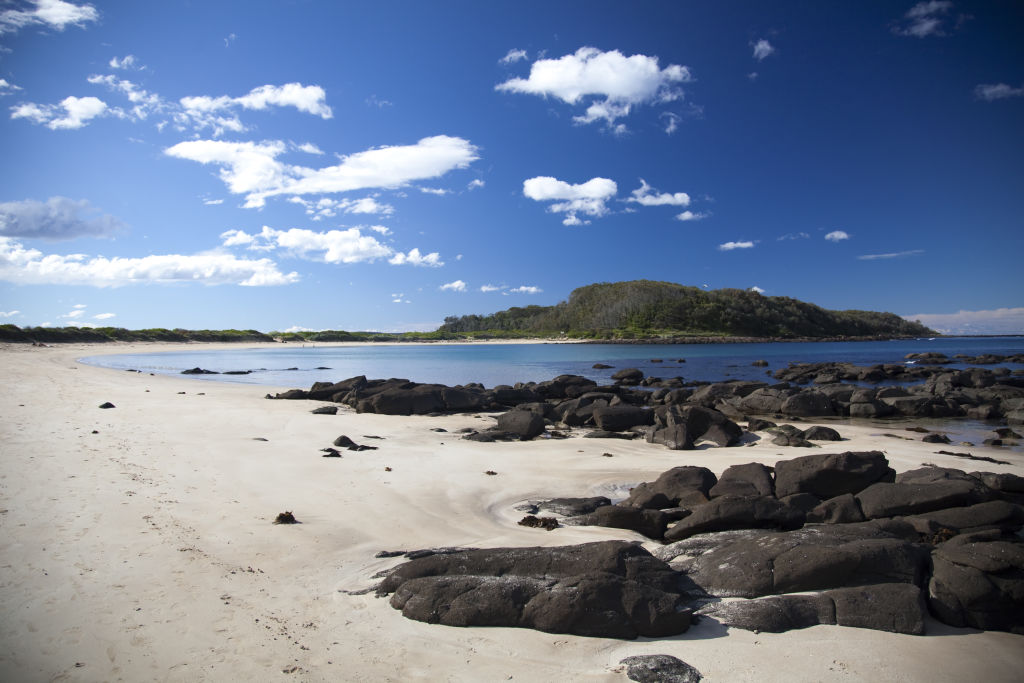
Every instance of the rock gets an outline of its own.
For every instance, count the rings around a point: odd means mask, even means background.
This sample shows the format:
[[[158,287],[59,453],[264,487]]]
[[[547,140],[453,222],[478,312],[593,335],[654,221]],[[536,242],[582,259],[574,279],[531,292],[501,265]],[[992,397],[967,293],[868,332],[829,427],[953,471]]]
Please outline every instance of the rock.
[[[853,588],[841,588],[810,595],[788,595],[718,603],[701,610],[700,614],[714,617],[728,626],[759,632],[777,633],[821,624],[856,627],[890,632],[920,635],[925,632],[925,601],[921,590],[915,585],[903,583],[886,583]]]
[[[553,530],[559,527],[559,523],[555,518],[547,517],[539,518],[533,515],[527,515],[517,523],[518,525],[535,528],[542,528],[549,531]]]
[[[496,428],[500,431],[513,433],[521,440],[529,440],[543,433],[545,425],[544,420],[541,416],[529,411],[513,410],[498,416]]]
[[[707,467],[681,466],[663,472],[655,481],[642,484],[634,488],[627,499],[621,502],[620,506],[638,507],[656,509],[676,507],[688,503],[706,503],[709,491],[718,482],[716,477]]]
[[[635,432],[615,432],[600,430],[593,430],[582,436],[584,438],[607,439],[632,440],[640,436]]]
[[[763,360],[756,360],[751,363],[751,366],[756,367],[768,367],[769,365],[768,361],[761,359]]]
[[[191,369],[181,371],[180,375],[181,374],[192,375],[205,375],[220,374],[219,372],[203,369],[199,367],[196,367]]]
[[[804,439],[812,441],[840,441],[843,439],[836,430],[825,426],[813,426],[803,431],[802,436]]]
[[[291,511],[285,511],[277,515],[273,523],[274,525],[281,524],[298,524],[300,523],[295,517]]]
[[[941,434],[932,433],[928,434],[922,438],[922,442],[931,443],[950,444],[951,442],[948,436]]]
[[[806,523],[840,524],[864,522],[865,518],[855,497],[849,492],[822,502],[807,514]]]
[[[782,404],[779,411],[787,415],[802,417],[830,416],[836,414],[832,401],[827,395],[819,391],[805,390],[786,399]]]
[[[594,369],[611,369],[614,367],[613,366],[601,363],[596,363],[591,367]]]
[[[323,406],[312,410],[311,413],[317,415],[336,415],[338,411],[338,406]]]
[[[995,500],[969,506],[943,509],[902,518],[907,522],[913,525],[918,532],[924,535],[933,536],[943,531],[955,534],[968,534],[995,528],[1004,533],[1017,533],[1024,525],[1024,510],[1021,506],[1002,500]]]
[[[803,512],[786,506],[774,497],[766,496],[748,498],[733,496],[724,496],[713,499],[709,503],[694,508],[693,513],[680,521],[663,534],[667,543],[684,539],[697,534],[738,529],[794,529],[800,527],[804,520]]]
[[[910,524],[891,520],[851,524],[808,526],[793,531],[745,530],[700,535],[659,548],[656,555],[681,570],[704,591],[716,597],[756,597],[780,593],[809,591],[883,583],[908,583],[920,586],[924,582],[929,561],[927,549],[917,543],[919,536]]]
[[[662,540],[669,521],[665,514],[656,509],[647,509],[617,505],[608,505],[596,509],[591,513],[572,518],[574,524],[585,526],[600,526],[610,528],[624,529],[634,531],[654,540]]]
[[[602,496],[583,498],[556,498],[541,502],[537,505],[538,509],[568,517],[589,514],[597,509],[611,504],[610,499]]]
[[[109,402],[105,402],[99,405],[100,410],[101,409],[112,409],[116,407],[113,403]]]
[[[997,532],[983,532],[978,534],[957,537],[937,547],[932,554],[933,572],[928,586],[930,610],[937,619],[952,626],[1007,631],[1024,635],[1024,544],[1018,541],[1000,540]]]
[[[654,415],[651,410],[627,405],[618,405],[598,408],[593,411],[592,416],[597,427],[601,430],[612,432],[621,432],[636,426],[649,425],[654,424]]]
[[[776,423],[767,420],[756,418],[749,420],[747,431],[753,432],[766,430],[777,426]]]
[[[800,435],[780,433],[774,436],[772,440],[772,444],[785,447],[793,447],[816,448],[817,445],[805,439]]]
[[[629,679],[641,683],[699,683],[702,679],[702,675],[692,666],[672,656],[661,654],[631,656],[623,659],[618,663],[627,667],[626,674]]]
[[[907,483],[875,483],[856,494],[858,502],[866,518],[871,519],[901,515],[914,515],[949,508],[976,504],[990,498],[977,484],[962,480],[951,480],[925,484]]]
[[[810,493],[826,500],[845,493],[856,493],[873,483],[894,476],[884,455],[879,451],[863,452],[847,452],[836,454],[811,455],[780,461],[775,466],[775,478],[776,494],[779,498],[801,492]]]
[[[635,368],[627,368],[612,374],[611,378],[621,384],[626,385],[638,385],[644,377],[643,371]]]
[[[726,469],[713,487],[707,492],[711,499],[725,495],[740,496],[774,496],[774,485],[771,469],[759,463],[749,463],[742,465],[733,465]]]
[[[378,595],[392,594],[390,604],[408,618],[451,626],[503,626],[531,628],[546,632],[610,638],[667,637],[687,631],[692,613],[685,605],[677,573],[639,546],[619,540],[571,546],[471,550],[420,558],[396,567],[378,588]]]

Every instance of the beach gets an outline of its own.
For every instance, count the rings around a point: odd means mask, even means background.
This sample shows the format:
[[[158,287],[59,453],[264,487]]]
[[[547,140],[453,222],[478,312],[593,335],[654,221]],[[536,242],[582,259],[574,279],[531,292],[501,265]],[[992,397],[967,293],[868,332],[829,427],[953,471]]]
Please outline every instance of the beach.
[[[749,446],[673,451],[640,441],[573,439],[483,444],[460,439],[455,430],[492,425],[489,414],[397,417],[340,410],[337,416],[311,414],[315,401],[265,401],[264,393],[288,390],[110,370],[76,363],[75,358],[100,353],[142,353],[197,345],[115,344],[46,347],[7,344],[0,351],[6,387],[0,400],[0,529],[1,602],[0,679],[13,681],[434,680],[469,681],[626,681],[619,660],[635,654],[672,654],[697,668],[708,681],[906,681],[1017,680],[1024,665],[1024,636],[949,627],[929,618],[925,637],[826,625],[774,635],[729,629],[706,619],[678,637],[627,641],[506,628],[454,628],[409,620],[370,590],[378,573],[404,561],[376,556],[377,552],[442,547],[554,546],[612,539],[643,541],[650,550],[659,545],[633,532],[597,527],[562,527],[550,532],[518,526],[520,502],[560,496],[624,496],[629,487],[677,465],[702,465],[719,474],[732,464],[772,463],[808,452],[761,441]],[[975,446],[970,452],[1011,462],[1006,466],[937,454],[937,445],[888,437],[876,425],[837,425],[845,440],[814,452],[883,450],[897,473],[924,465],[1024,474],[1024,455],[1004,449]],[[328,459],[320,451],[341,435],[379,448]],[[282,511],[292,511],[301,525],[272,525]]]

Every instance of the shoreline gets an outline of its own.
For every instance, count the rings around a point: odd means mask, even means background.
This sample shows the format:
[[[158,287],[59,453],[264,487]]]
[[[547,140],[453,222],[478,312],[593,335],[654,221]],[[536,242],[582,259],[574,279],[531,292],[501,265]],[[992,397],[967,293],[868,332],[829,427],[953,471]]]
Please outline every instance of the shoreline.
[[[4,456],[0,463],[0,550],[6,564],[0,606],[8,617],[0,627],[0,677],[9,680],[455,680],[582,680],[624,682],[617,663],[627,655],[668,653],[694,665],[710,681],[914,680],[955,681],[980,675],[989,680],[1013,680],[1024,665],[1024,636],[949,627],[928,619],[928,636],[911,636],[826,625],[780,634],[757,634],[703,622],[677,638],[624,641],[506,628],[453,628],[410,621],[373,594],[351,594],[374,585],[373,575],[401,560],[374,557],[379,551],[454,546],[492,547],[551,546],[619,538],[657,545],[632,532],[596,527],[563,527],[551,532],[520,527],[514,505],[524,500],[560,496],[608,495],[680,464],[704,465],[719,474],[730,465],[806,456],[807,450],[756,442],[753,446],[676,452],[639,442],[576,439],[484,444],[459,440],[452,431],[492,423],[487,414],[396,417],[343,410],[336,416],[311,415],[312,402],[263,400],[269,387],[119,371],[75,362],[83,350],[102,351],[93,344],[0,347],[0,363],[10,386],[0,399]],[[930,463],[960,469],[1024,474],[1024,455],[980,446],[972,451],[1011,461],[1010,465],[968,462],[937,454],[935,445],[885,438],[878,427],[852,424],[838,428],[846,440],[814,451],[883,450],[897,472]],[[325,460],[318,451],[342,433],[380,448]],[[273,527],[272,519],[290,509],[303,524]],[[111,354],[142,344],[147,352],[162,343],[134,342],[112,348]]]

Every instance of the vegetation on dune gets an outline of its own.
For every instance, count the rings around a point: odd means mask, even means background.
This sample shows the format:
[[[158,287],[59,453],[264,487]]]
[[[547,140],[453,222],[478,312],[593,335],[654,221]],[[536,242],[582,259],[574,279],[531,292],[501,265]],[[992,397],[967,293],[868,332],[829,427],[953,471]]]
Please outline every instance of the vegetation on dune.
[[[593,284],[574,290],[566,301],[550,306],[515,307],[488,315],[449,316],[438,330],[430,332],[386,333],[335,330],[274,332],[264,333],[254,330],[191,330],[158,328],[135,330],[113,327],[19,327],[8,324],[0,325],[0,341],[38,343],[133,341],[196,342],[322,342],[431,341],[544,337],[563,337],[590,339],[670,339],[740,337],[789,339],[808,338],[852,338],[934,336],[938,333],[918,323],[906,321],[895,314],[856,310],[834,311],[787,297],[766,297],[751,290],[725,289],[708,291],[672,283],[641,280],[625,282]]]
[[[829,337],[914,336],[937,334],[921,324],[907,321],[895,314],[855,310],[833,311],[788,297],[766,297],[752,290],[724,289],[707,291],[674,283],[641,280],[625,282],[593,284],[573,290],[568,300],[552,306],[515,307],[488,315],[451,316],[446,319],[439,331],[463,333],[485,330],[514,330],[523,334],[564,333],[568,335],[619,338],[674,336],[739,336],[780,338]]]

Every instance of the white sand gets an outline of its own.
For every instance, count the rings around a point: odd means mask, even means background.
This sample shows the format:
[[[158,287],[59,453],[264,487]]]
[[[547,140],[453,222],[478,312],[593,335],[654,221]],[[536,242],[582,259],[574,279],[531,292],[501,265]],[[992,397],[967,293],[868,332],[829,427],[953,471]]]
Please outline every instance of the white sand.
[[[826,625],[777,635],[728,630],[707,619],[675,639],[626,641],[554,635],[524,629],[443,627],[406,620],[382,598],[344,593],[373,586],[372,575],[403,560],[373,558],[377,551],[447,546],[558,545],[615,538],[646,539],[620,530],[570,527],[548,532],[516,526],[515,503],[529,498],[594,495],[646,479],[679,464],[702,464],[719,473],[729,465],[807,455],[808,451],[759,443],[750,447],[673,452],[643,443],[586,439],[481,445],[429,429],[485,425],[491,418],[361,416],[344,407],[338,416],[314,416],[309,401],[267,401],[261,397],[273,388],[106,370],[75,363],[82,355],[165,350],[168,345],[122,344],[44,348],[13,344],[0,349],[4,389],[0,407],[0,681],[450,680],[457,681],[626,681],[616,664],[626,655],[669,653],[697,667],[708,681],[1012,681],[1024,672],[1024,636],[949,628],[931,620],[925,638]],[[1024,457],[1000,449],[970,448],[971,452],[1013,461],[1012,467],[935,455],[938,446],[880,436],[882,429],[840,425],[845,441],[833,450],[885,450],[897,471],[929,463],[966,469],[1024,473]],[[380,449],[329,459],[317,452],[342,434]],[[302,525],[272,526],[276,513],[292,510]],[[107,400],[117,408],[98,409]]]

